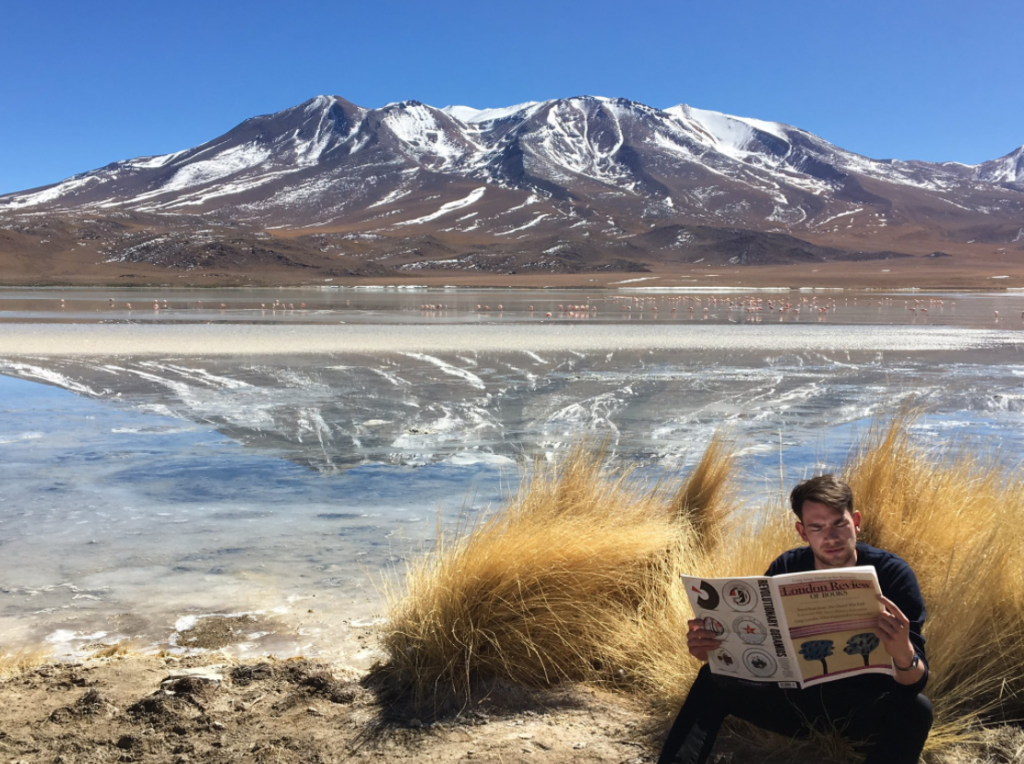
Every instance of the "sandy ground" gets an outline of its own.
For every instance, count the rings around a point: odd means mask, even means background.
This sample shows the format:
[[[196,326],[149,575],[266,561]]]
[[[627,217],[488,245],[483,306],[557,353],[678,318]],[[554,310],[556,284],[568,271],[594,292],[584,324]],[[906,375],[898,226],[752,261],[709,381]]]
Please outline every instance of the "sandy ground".
[[[635,701],[582,687],[543,691],[496,687],[468,706],[449,709],[433,718],[388,700],[358,673],[303,659],[232,663],[213,655],[185,658],[130,654],[75,663],[45,664],[11,673],[0,681],[0,761],[12,764],[98,764],[102,762],[137,762],[173,764],[242,762],[292,764],[368,761],[445,763],[478,762],[549,764],[639,764],[656,760],[664,728]],[[722,732],[711,760],[720,764],[826,764],[852,760],[811,745],[739,729]],[[988,733],[989,745],[969,751],[951,751],[925,760],[936,764],[1003,763],[1024,761],[1024,731],[1015,726]]]
[[[375,325],[301,326],[222,324],[185,325],[93,324],[7,324],[0,333],[0,355],[209,355],[232,356],[318,353],[441,352],[456,350],[468,352],[575,350],[582,351],[645,349],[693,350],[771,348],[778,351],[806,349],[899,351],[904,350],[941,350],[999,346],[1019,343],[1019,333],[994,330],[970,330],[946,327],[878,327],[838,326],[826,324],[788,325],[785,332],[773,331],[773,326],[676,324],[672,325],[573,324],[555,323],[536,325]]]
[[[33,668],[0,683],[0,762],[174,762],[332,762],[355,761],[432,762],[531,762],[545,764],[580,762],[643,762],[652,760],[656,743],[646,731],[650,723],[630,702],[584,689],[536,693],[497,691],[468,708],[456,710],[432,721],[384,700],[361,684],[355,674],[334,673],[329,666],[302,660],[206,665],[212,660],[131,656]]]

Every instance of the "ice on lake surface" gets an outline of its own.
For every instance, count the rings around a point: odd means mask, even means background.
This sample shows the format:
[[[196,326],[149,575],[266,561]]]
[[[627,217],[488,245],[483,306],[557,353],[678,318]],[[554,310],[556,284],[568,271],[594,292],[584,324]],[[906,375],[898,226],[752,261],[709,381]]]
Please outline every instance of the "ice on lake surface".
[[[442,523],[497,505],[517,485],[520,467],[534,457],[555,458],[584,434],[608,439],[615,461],[681,472],[696,460],[716,428],[728,424],[741,447],[744,488],[752,500],[777,486],[780,456],[790,482],[843,459],[849,446],[878,416],[913,394],[929,408],[916,427],[921,437],[941,443],[953,435],[976,435],[1014,459],[1024,453],[1024,336],[1010,320],[1024,299],[1015,295],[911,296],[975,318],[933,326],[870,324],[859,305],[875,295],[820,296],[836,303],[826,320],[843,324],[842,301],[857,302],[857,328],[788,324],[723,327],[689,348],[644,347],[646,336],[620,316],[606,324],[607,349],[579,349],[570,330],[536,350],[519,348],[537,329],[525,308],[553,298],[549,293],[487,293],[492,308],[522,305],[522,321],[502,318],[512,349],[474,349],[479,293],[371,294],[382,325],[399,321],[407,301],[471,305],[449,321],[451,336],[467,340],[442,351],[382,346],[372,352],[204,354],[202,345],[172,356],[125,355],[112,346],[87,354],[0,354],[0,646],[45,641],[67,653],[133,636],[143,645],[174,645],[207,614],[255,613],[252,629],[239,637],[239,652],[328,652],[358,663],[363,657],[348,637],[353,627],[372,623],[381,602],[372,580],[429,543]],[[109,302],[105,291],[31,291],[38,315],[53,316],[53,300]],[[287,302],[315,304],[322,292],[294,293]],[[557,304],[584,304],[587,295],[557,294]],[[181,302],[222,300],[205,292],[180,296]],[[327,297],[358,302],[362,295],[348,290]],[[433,320],[414,311],[410,322],[418,326]],[[717,308],[707,294],[690,304]],[[989,320],[998,308],[1006,327]]]

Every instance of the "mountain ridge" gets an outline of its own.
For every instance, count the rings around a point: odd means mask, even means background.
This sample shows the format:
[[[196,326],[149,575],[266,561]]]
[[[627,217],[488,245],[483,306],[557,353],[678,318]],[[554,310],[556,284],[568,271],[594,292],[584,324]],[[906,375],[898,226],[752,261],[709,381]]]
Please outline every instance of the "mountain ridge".
[[[460,106],[434,107],[410,99],[370,110],[338,96],[320,95],[278,112],[252,117],[204,144],[175,153],[121,160],[44,187],[0,196],[0,218],[20,215],[83,216],[135,215],[152,227],[183,227],[183,221],[278,235],[307,232],[350,237],[346,255],[393,269],[481,268],[480,260],[504,254],[507,269],[541,268],[547,254],[552,268],[601,267],[613,261],[629,271],[664,261],[693,262],[708,242],[751,240],[750,249],[732,247],[724,263],[799,262],[798,251],[820,258],[881,259],[983,244],[998,252],[1020,252],[1024,217],[1024,146],[977,165],[869,158],[846,150],[795,126],[679,105],[660,110],[625,98],[580,96],[487,109]],[[671,246],[648,247],[648,231],[676,227],[688,231]],[[419,238],[446,248],[445,257],[415,256]],[[105,249],[110,262],[126,262],[114,241]],[[798,239],[802,245],[781,244],[778,235]],[[569,263],[563,255],[586,252]]]

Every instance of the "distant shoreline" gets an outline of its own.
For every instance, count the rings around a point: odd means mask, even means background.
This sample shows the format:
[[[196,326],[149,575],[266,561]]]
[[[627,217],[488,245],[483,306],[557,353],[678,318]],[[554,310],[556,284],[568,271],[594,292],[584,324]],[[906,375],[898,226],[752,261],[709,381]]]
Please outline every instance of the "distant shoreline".
[[[855,284],[836,286],[823,284],[807,285],[763,284],[757,286],[726,283],[682,284],[672,282],[654,283],[637,280],[625,282],[610,282],[599,284],[565,284],[542,286],[526,283],[510,284],[478,283],[371,282],[354,284],[314,283],[300,284],[199,284],[195,285],[139,284],[21,284],[0,282],[0,290],[58,291],[75,290],[103,292],[117,290],[132,293],[144,291],[176,292],[183,291],[288,291],[347,292],[384,291],[389,292],[444,291],[467,292],[483,291],[506,292],[570,291],[606,294],[621,291],[683,294],[744,293],[841,293],[845,292],[888,293],[937,293],[1024,294],[1024,286],[949,286],[915,285],[864,286]]]
[[[147,263],[99,263],[83,260],[87,253],[84,249],[75,260],[62,265],[50,259],[28,260],[0,250],[0,288],[67,288],[128,289],[231,288],[257,289],[302,288],[379,288],[543,289],[604,290],[636,285],[677,289],[719,287],[742,289],[834,289],[964,291],[999,291],[1009,288],[1024,288],[1024,265],[1006,256],[959,253],[951,258],[914,257],[888,260],[761,265],[652,264],[647,271],[582,270],[577,272],[510,273],[458,270],[419,271],[415,273],[337,275],[326,270],[304,269],[301,275],[290,269],[241,270],[165,269]]]
[[[409,352],[424,353],[580,350],[585,351],[646,350],[789,350],[898,351],[954,350],[1019,345],[1024,338],[1016,331],[949,327],[872,326],[817,324],[775,326],[736,324],[574,324],[559,322],[528,324],[506,322],[470,325],[389,324],[287,325],[215,324],[4,324],[0,337],[0,356],[91,356],[136,355],[230,356],[301,354]]]

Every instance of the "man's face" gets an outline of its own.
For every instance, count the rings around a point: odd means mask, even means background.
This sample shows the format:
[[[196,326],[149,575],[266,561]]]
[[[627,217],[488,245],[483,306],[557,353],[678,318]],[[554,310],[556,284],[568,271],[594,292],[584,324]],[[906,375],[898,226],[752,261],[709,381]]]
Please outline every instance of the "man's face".
[[[795,525],[800,537],[809,544],[815,557],[815,568],[820,569],[852,566],[857,564],[856,539],[861,517],[859,512],[839,511],[826,505],[810,501],[804,501],[802,509],[803,520]]]

